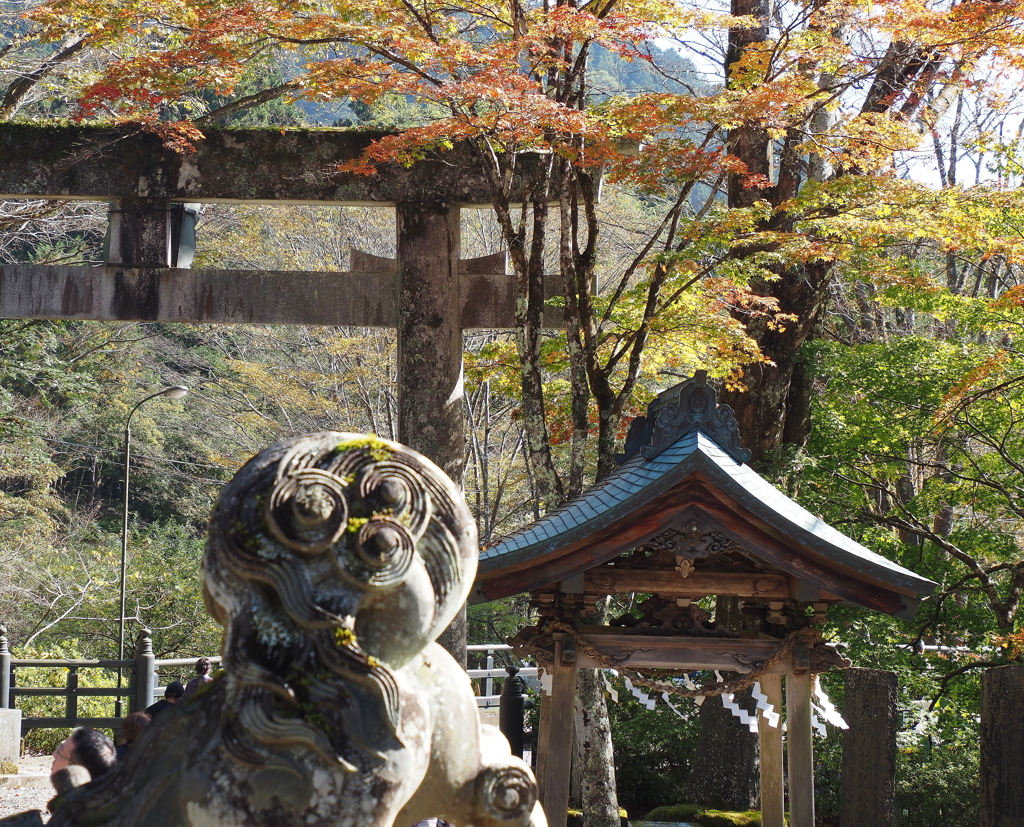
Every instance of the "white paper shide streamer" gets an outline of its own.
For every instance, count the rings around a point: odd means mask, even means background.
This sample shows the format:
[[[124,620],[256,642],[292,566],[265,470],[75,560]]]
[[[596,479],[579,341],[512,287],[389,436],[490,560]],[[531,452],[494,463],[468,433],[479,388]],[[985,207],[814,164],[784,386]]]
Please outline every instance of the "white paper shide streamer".
[[[819,677],[815,675],[812,703],[812,710],[817,713],[829,723],[843,730],[849,729],[848,725],[821,687]],[[816,727],[821,735],[825,735],[825,727],[814,718]]]
[[[756,700],[757,708],[768,722],[769,726],[773,728],[779,728],[781,715],[774,708],[762,690],[759,682],[755,682],[752,688],[752,697]]]
[[[553,680],[553,676],[541,666],[537,674],[541,683],[543,694],[546,696],[550,696],[552,692]]]
[[[721,698],[723,706],[727,709],[745,725],[753,733],[757,733],[757,718],[756,714],[750,715],[735,702],[733,693],[721,693]]]
[[[611,683],[604,671],[602,675],[605,690],[609,695],[614,703],[619,703],[619,696],[617,691]],[[618,672],[611,670],[612,675],[618,676]]]
[[[627,676],[624,680],[627,688],[649,711],[653,711],[655,707],[655,699],[652,698],[640,689],[634,686],[629,678]]]
[[[752,715],[740,707],[732,693],[721,693],[722,705],[753,733],[758,732],[758,716],[763,717],[771,728],[781,728],[784,732],[787,728],[779,713],[764,693],[759,682],[755,682],[751,689],[751,694],[757,705]],[[813,729],[822,737],[827,735],[826,722],[844,730],[850,728],[820,685],[819,677],[815,676],[812,696],[811,721]],[[646,709],[653,711],[656,705],[656,699],[634,685],[629,677],[623,677],[626,688]],[[603,677],[604,688],[614,702],[619,703],[619,694],[607,676],[619,677],[617,670],[605,670]],[[671,701],[669,691],[661,692],[661,700],[677,715],[684,720],[687,716]],[[698,688],[689,675],[684,674],[680,680],[687,689],[694,691]],[[542,672],[540,677],[546,694],[550,694],[551,676]],[[698,707],[704,702],[706,696],[693,697],[694,702]],[[714,674],[719,683],[724,679],[716,669]]]

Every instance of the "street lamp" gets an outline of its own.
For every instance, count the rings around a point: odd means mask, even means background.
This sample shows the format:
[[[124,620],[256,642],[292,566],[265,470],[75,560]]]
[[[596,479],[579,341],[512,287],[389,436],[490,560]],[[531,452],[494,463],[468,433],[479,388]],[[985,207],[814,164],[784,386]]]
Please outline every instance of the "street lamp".
[[[130,424],[133,414],[146,402],[157,397],[163,396],[173,399],[182,399],[189,391],[186,386],[174,385],[163,389],[146,397],[136,404],[127,417],[124,433],[124,474],[123,497],[123,517],[120,571],[119,649],[118,661],[124,660],[124,645],[127,549],[128,545],[128,523],[130,460]],[[116,702],[115,717],[122,717],[123,708],[122,696],[118,694]],[[123,669],[118,667],[118,691],[122,688]]]

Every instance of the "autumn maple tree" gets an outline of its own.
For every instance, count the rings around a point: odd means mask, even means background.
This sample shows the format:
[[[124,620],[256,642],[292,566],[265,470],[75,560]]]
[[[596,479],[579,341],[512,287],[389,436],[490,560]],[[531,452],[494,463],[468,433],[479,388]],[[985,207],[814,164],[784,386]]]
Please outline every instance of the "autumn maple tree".
[[[549,505],[581,490],[591,405],[596,409],[599,474],[609,471],[617,437],[641,378],[661,368],[685,373],[698,359],[722,361],[732,403],[757,457],[784,441],[798,443],[806,436],[807,387],[799,355],[821,312],[837,264],[869,272],[885,255],[866,256],[880,203],[910,215],[923,215],[930,192],[897,177],[895,160],[914,149],[981,69],[1018,65],[1017,3],[822,2],[781,4],[773,13],[764,0],[736,0],[728,10],[677,2],[497,3],[328,2],[84,3],[66,0],[38,5],[26,12],[26,32],[9,50],[52,44],[5,96],[9,115],[25,97],[29,86],[90,51],[96,61],[75,77],[74,118],[139,122],[185,152],[206,126],[277,97],[374,103],[393,98],[416,102],[416,123],[376,144],[352,170],[370,174],[378,163],[407,162],[461,142],[471,147],[490,175],[493,206],[519,282],[518,336],[524,421],[540,491]],[[565,353],[571,390],[572,458],[564,480],[552,461],[543,387],[543,274],[555,265],[566,287]],[[647,208],[629,255],[608,259],[597,207],[601,181],[631,190]],[[591,79],[592,57],[599,49],[648,66],[667,80],[662,89],[609,93]],[[531,202],[523,209],[509,201],[510,183],[524,152],[549,153],[535,173]],[[232,97],[244,78],[262,72],[272,57],[288,68],[269,85]],[[677,335],[698,328],[710,346],[681,360],[671,358]],[[697,55],[688,73],[653,43]],[[881,266],[873,280],[900,279],[892,266]],[[945,225],[910,229],[942,238]]]

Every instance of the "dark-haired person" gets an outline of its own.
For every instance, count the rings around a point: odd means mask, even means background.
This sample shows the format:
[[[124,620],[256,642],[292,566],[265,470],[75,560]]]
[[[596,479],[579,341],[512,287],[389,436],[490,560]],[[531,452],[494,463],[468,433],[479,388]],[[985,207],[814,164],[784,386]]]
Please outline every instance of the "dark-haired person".
[[[130,714],[123,719],[121,725],[121,733],[125,742],[116,747],[116,755],[119,762],[124,760],[130,750],[131,745],[141,734],[143,730],[151,721],[151,716],[145,712],[136,712]]]
[[[205,657],[201,657],[196,661],[195,668],[198,677],[191,679],[185,687],[184,694],[188,696],[195,692],[204,685],[213,681],[213,679],[210,675],[211,667],[211,662],[209,658]]]
[[[92,780],[102,777],[116,765],[116,758],[114,745],[106,735],[92,728],[82,727],[73,731],[70,736],[61,743],[53,754],[53,762],[51,768],[51,777],[60,771],[72,765],[84,767],[89,773]]]
[[[144,711],[152,718],[177,703],[185,694],[184,686],[178,681],[173,681],[167,685],[163,699],[156,702]]]

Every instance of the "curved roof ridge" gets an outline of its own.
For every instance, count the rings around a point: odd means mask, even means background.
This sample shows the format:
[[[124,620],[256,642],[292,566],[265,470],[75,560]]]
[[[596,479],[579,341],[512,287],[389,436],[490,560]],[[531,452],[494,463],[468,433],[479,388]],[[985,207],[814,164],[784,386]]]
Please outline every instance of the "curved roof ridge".
[[[545,586],[611,559],[627,548],[639,546],[696,508],[709,514],[728,510],[739,523],[752,529],[751,542],[774,543],[794,556],[793,574],[799,574],[799,559],[817,559],[851,583],[868,581],[911,599],[899,608],[900,617],[913,610],[910,604],[931,593],[937,585],[871,550],[806,510],[744,463],[734,416],[728,406],[707,407],[716,398],[703,373],[661,394],[650,405],[647,417],[634,419],[621,466],[573,500],[482,549],[476,599],[489,599]],[[721,495],[708,499],[688,486],[693,479]],[[762,548],[769,557],[779,554]]]

